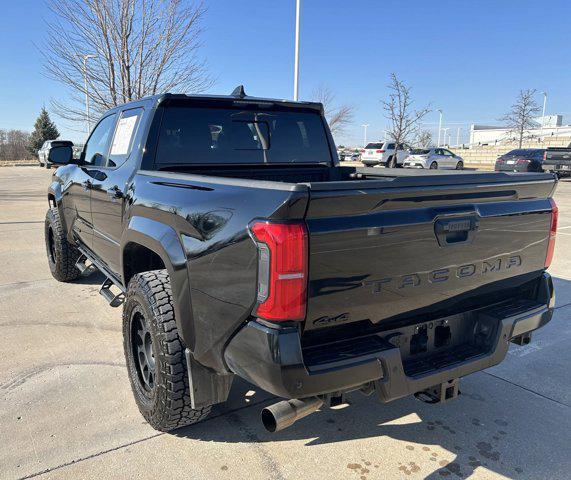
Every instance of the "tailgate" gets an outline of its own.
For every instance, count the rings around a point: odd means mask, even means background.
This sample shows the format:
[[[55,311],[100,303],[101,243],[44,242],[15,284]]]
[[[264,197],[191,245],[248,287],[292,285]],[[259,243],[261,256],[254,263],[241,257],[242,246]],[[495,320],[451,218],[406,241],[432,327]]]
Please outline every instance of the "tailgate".
[[[335,184],[312,184],[310,201],[306,216],[310,242],[308,306],[305,329],[312,330],[356,322],[379,324],[421,315],[454,313],[465,298],[477,292],[495,292],[499,289],[507,289],[541,274],[544,268],[549,232],[551,206],[549,200],[556,184],[552,176],[524,174],[439,175],[390,179],[385,181],[339,182]]]

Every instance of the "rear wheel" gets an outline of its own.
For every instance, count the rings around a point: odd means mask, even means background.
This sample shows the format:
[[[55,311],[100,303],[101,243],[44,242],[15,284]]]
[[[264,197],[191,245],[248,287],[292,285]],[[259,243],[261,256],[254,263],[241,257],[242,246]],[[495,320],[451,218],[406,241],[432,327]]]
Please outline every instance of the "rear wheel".
[[[429,167],[429,169],[438,169],[438,166],[437,162],[432,162]]]
[[[70,244],[67,239],[61,223],[58,210],[55,208],[51,208],[46,212],[45,225],[45,240],[49,266],[52,275],[57,281],[68,282],[76,279],[82,274],[75,265],[80,255],[79,250]]]
[[[462,161],[458,161],[455,168],[457,170],[463,170],[464,166]]]
[[[395,157],[393,156],[392,156],[389,161],[388,164],[389,168],[396,168],[397,166],[397,161]]]
[[[191,404],[188,373],[183,344],[178,334],[175,319],[170,280],[166,270],[155,270],[135,275],[129,283],[123,310],[123,327],[124,349],[130,382],[135,400],[142,415],[151,426],[160,431],[168,431],[193,424],[202,420],[210,413],[211,406],[193,410]]]

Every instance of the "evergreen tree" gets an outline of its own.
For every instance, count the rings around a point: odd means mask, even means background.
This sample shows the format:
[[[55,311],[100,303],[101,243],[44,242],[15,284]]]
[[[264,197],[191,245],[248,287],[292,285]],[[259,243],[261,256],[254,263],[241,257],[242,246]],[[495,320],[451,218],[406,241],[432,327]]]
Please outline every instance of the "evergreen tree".
[[[42,107],[40,114],[37,119],[34,126],[34,130],[30,136],[28,147],[29,152],[37,158],[37,153],[45,141],[50,140],[56,140],[59,136],[59,132],[55,124],[51,120],[49,115],[45,107]]]

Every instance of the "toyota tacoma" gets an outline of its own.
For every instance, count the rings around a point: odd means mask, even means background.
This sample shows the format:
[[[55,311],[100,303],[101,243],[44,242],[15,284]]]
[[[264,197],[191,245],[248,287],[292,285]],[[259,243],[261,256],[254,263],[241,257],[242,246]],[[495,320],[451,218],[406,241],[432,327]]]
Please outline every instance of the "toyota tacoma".
[[[240,86],[229,96],[162,94],[119,106],[105,113],[91,133],[78,160],[68,145],[51,148],[49,162],[58,165],[48,190],[45,235],[49,268],[56,279],[67,283],[97,270],[105,276],[100,291],[111,306],[122,306],[125,358],[134,398],[144,418],[157,430],[167,431],[205,419],[213,405],[226,401],[235,375],[284,400],[262,410],[262,422],[269,431],[277,431],[320,408],[342,404],[346,393],[358,391],[387,402],[411,395],[433,404],[459,396],[459,378],[502,362],[511,343],[528,344],[534,331],[551,320],[555,294],[548,269],[553,256],[558,210],[552,198],[557,182],[554,174],[457,171],[378,170],[341,166],[321,104],[249,97]]]

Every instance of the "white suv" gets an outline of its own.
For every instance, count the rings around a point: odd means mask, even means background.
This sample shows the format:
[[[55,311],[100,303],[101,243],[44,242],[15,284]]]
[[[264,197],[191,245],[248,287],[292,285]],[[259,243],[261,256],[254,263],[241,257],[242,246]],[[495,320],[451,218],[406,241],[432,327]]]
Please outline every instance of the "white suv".
[[[400,143],[395,151],[395,143],[383,142],[377,143],[369,143],[361,152],[361,161],[365,166],[370,167],[377,165],[381,165],[392,168],[403,165],[404,161],[409,156],[408,147]]]

